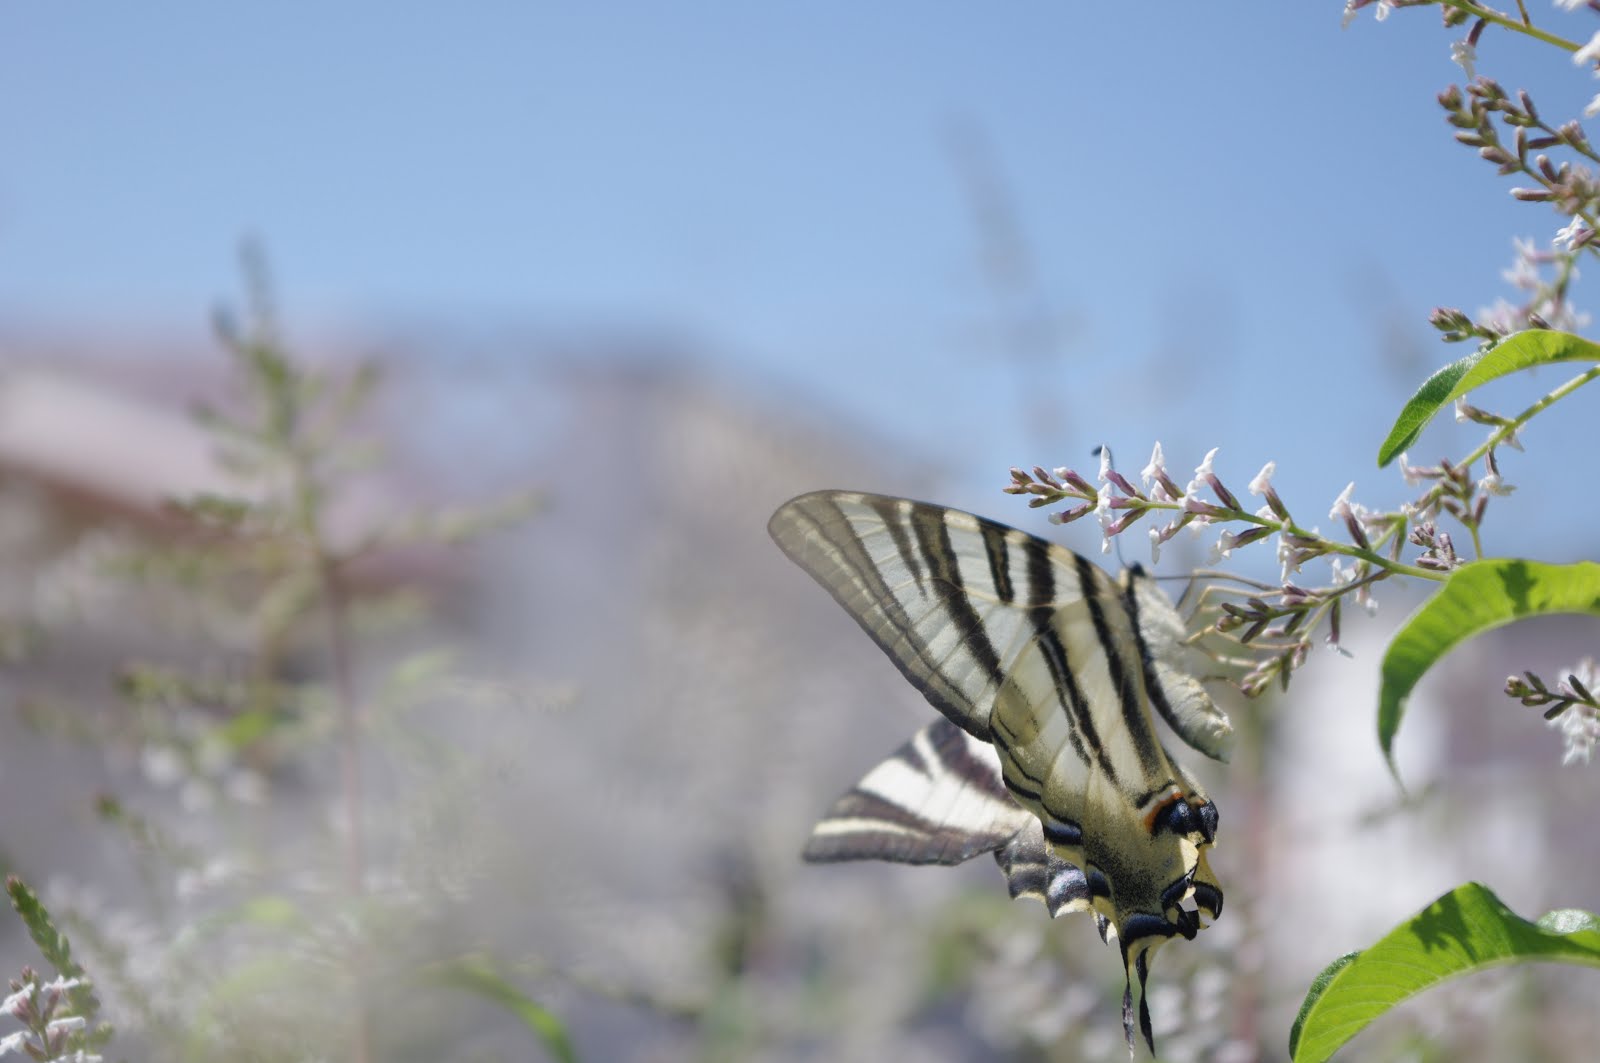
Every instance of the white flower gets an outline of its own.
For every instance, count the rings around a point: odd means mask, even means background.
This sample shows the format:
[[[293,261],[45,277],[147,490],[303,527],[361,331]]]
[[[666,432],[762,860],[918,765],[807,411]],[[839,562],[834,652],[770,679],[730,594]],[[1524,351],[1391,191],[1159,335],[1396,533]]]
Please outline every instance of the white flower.
[[[1572,59],[1575,65],[1587,65],[1600,59],[1600,31],[1597,31],[1585,45],[1573,54]]]
[[[0,1038],[0,1057],[16,1051],[19,1055],[23,1053],[27,1031],[19,1031]]]
[[[1417,466],[1409,465],[1407,452],[1402,452],[1398,457],[1398,466],[1405,483],[1409,486],[1417,486],[1425,479],[1420,473]]]
[[[1476,54],[1474,45],[1468,40],[1452,42],[1450,49],[1452,61],[1463,67],[1467,79],[1475,78],[1475,66]]]
[[[1354,565],[1347,565],[1338,555],[1330,555],[1331,583],[1335,586],[1340,586],[1352,582],[1356,576],[1356,571]]]
[[[1147,490],[1160,473],[1165,471],[1164,456],[1160,442],[1156,440],[1149,463],[1141,471],[1141,479]]]
[[[1514,492],[1515,486],[1505,484],[1498,473],[1490,473],[1478,481],[1478,489],[1488,494],[1500,496],[1508,496]]]
[[[47,1026],[47,1031],[52,1034],[59,1032],[67,1033],[82,1030],[86,1027],[87,1023],[83,1016],[70,1015],[51,1020]]]
[[[1570,12],[1574,11],[1585,4],[1587,0],[1554,0],[1555,6],[1562,10]]]
[[[1341,519],[1352,511],[1350,500],[1355,484],[1352,480],[1336,499],[1329,513],[1331,519]]]
[[[1227,531],[1223,531],[1217,542],[1213,547],[1210,556],[1210,563],[1215,564],[1221,559],[1231,557],[1231,553],[1238,545],[1239,534]]]
[[[1467,405],[1464,398],[1456,398],[1454,406],[1454,415],[1457,423],[1467,423],[1470,419],[1467,412]]]
[[[1498,298],[1492,306],[1479,309],[1477,317],[1480,324],[1489,329],[1508,333],[1523,328],[1525,319],[1522,311],[1503,298]]]
[[[1112,460],[1110,448],[1102,444],[1099,449],[1100,457],[1100,464],[1098,482],[1105,485],[1109,483],[1109,473],[1112,467]]]
[[[1543,300],[1535,311],[1554,328],[1567,331],[1573,331],[1586,327],[1590,315],[1574,308],[1569,301],[1564,300],[1557,306],[1549,300]]]
[[[1558,231],[1553,241],[1556,246],[1571,250],[1574,241],[1586,228],[1580,215],[1570,218],[1569,224]]]
[[[1564,748],[1562,763],[1568,765],[1581,761],[1589,764],[1595,746],[1600,737],[1600,717],[1591,706],[1575,704],[1548,723],[1562,732]]]
[[[1584,115],[1591,118],[1600,113],[1600,94],[1598,94],[1584,107]]]
[[[1262,495],[1271,487],[1271,478],[1275,473],[1276,466],[1275,461],[1268,461],[1262,468],[1255,478],[1251,480],[1247,486],[1251,494]]]
[[[1158,563],[1162,544],[1162,534],[1160,529],[1153,527],[1149,529],[1149,535],[1151,542],[1151,554],[1152,564]]]
[[[1281,566],[1281,582],[1287,582],[1292,571],[1298,571],[1299,565],[1292,564],[1294,557],[1294,551],[1282,534],[1280,534],[1277,547],[1277,559]]]
[[[18,1015],[18,1010],[21,1005],[30,998],[34,987],[30,985],[24,985],[22,989],[9,995],[0,1005],[0,1013]]]
[[[41,987],[45,991],[65,992],[78,986],[86,984],[83,979],[58,976],[55,980]]]
[[[1511,268],[1501,272],[1502,279],[1512,286],[1520,290],[1529,291],[1535,290],[1539,287],[1540,277],[1537,269],[1533,262],[1526,257],[1519,256]]]
[[[1347,28],[1355,19],[1360,9],[1371,4],[1373,0],[1347,0],[1341,17],[1341,28]],[[1392,0],[1379,0],[1375,10],[1375,17],[1377,21],[1381,22],[1387,19],[1392,7]]]
[[[1589,762],[1596,744],[1600,739],[1600,714],[1591,706],[1579,703],[1572,706],[1547,723],[1562,732],[1564,747],[1563,766],[1580,761]],[[1594,691],[1600,687],[1600,672],[1593,657],[1584,657],[1569,671],[1587,690]],[[1568,684],[1563,682],[1559,688],[1567,688]]]
[[[1207,479],[1214,475],[1214,457],[1220,448],[1212,448],[1206,455],[1202,462],[1195,470],[1194,477],[1186,487],[1184,498],[1178,501],[1186,502],[1191,499],[1198,501],[1203,501],[1198,497],[1209,486]]]

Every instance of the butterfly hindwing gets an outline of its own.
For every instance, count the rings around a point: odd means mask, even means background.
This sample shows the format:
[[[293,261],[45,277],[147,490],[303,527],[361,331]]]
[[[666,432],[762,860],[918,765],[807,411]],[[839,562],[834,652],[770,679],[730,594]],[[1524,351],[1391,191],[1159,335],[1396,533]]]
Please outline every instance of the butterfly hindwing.
[[[861,859],[878,859],[915,864],[934,863],[952,865],[1000,848],[1036,818],[1011,800],[1000,780],[999,760],[993,748],[942,719],[926,726],[839,799],[812,832],[803,854],[809,862]]]

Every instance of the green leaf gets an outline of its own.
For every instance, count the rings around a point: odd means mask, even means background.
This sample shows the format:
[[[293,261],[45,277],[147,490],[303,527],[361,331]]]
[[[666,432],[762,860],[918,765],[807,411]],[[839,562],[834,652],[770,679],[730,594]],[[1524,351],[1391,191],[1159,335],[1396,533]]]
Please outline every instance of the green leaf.
[[[269,738],[275,732],[288,726],[289,718],[276,704],[241,711],[230,717],[211,733],[218,738],[231,750],[238,751],[246,749]],[[270,697],[272,692],[263,690],[264,697]]]
[[[1443,896],[1366,950],[1338,959],[1314,981],[1292,1030],[1289,1045],[1293,1063],[1321,1063],[1375,1019],[1400,1002],[1448,978],[1510,963],[1545,961],[1600,967],[1600,920],[1588,912],[1564,910],[1549,913],[1536,924],[1518,917],[1484,886],[1468,882]]]
[[[53,918],[34,892],[18,876],[9,875],[5,883],[6,891],[14,909],[22,919],[32,939],[44,957],[62,977],[81,979],[83,983],[68,992],[74,1014],[92,1021],[101,1005],[93,992],[93,985],[84,969],[73,957],[69,940],[55,925]]]
[[[6,890],[13,907],[22,919],[31,937],[43,956],[57,972],[66,977],[84,977],[83,968],[72,958],[69,940],[56,927],[49,913],[37,896],[19,877],[12,875],[6,879]]]
[[[433,970],[429,980],[437,984],[463,990],[501,1005],[510,1011],[536,1035],[550,1055],[560,1063],[576,1063],[577,1058],[563,1023],[549,1010],[529,997],[498,972],[491,960],[483,955],[472,955],[459,958]]]
[[[1586,614],[1600,616],[1600,564],[1585,562],[1562,565],[1507,559],[1493,559],[1469,563],[1453,571],[1439,592],[1425,602],[1395,635],[1382,662],[1378,723],[1380,745],[1393,770],[1393,743],[1410,693],[1426,671],[1451,648],[1474,635],[1527,617],[1554,614]]]
[[[1378,454],[1378,466],[1386,466],[1400,453],[1408,449],[1440,409],[1483,384],[1516,371],[1544,364],[1567,361],[1600,362],[1600,345],[1570,333],[1536,329],[1515,333],[1487,350],[1467,356],[1435,372],[1406,403]]]

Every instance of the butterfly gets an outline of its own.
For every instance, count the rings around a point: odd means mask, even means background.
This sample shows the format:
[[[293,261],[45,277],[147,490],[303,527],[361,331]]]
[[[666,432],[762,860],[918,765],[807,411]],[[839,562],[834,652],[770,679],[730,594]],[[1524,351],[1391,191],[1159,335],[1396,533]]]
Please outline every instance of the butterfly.
[[[768,530],[781,549],[834,597],[940,714],[838,800],[812,832],[803,854],[810,861],[881,859],[907,863],[956,864],[991,851],[1007,877],[1011,895],[1040,898],[1051,915],[1090,911],[1104,939],[1118,942],[1126,974],[1122,1016],[1130,1052],[1136,1025],[1154,1052],[1146,988],[1155,951],[1174,937],[1190,938],[1220,914],[1224,897],[1205,855],[1215,842],[1219,812],[1198,781],[1171,756],[1152,722],[1158,715],[1183,742],[1214,759],[1225,760],[1233,728],[1185,664],[1184,623],[1168,596],[1136,565],[1115,579],[1084,558],[1038,537],[959,510],[893,497],[845,491],[819,491],[794,498],[775,511]]]

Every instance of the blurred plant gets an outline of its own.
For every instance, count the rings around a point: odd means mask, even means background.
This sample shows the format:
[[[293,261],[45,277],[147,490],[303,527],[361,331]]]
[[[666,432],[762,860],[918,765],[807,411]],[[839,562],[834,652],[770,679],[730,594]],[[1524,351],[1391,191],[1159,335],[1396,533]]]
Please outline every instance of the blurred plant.
[[[1567,764],[1580,760],[1589,763],[1595,743],[1600,737],[1600,703],[1591,691],[1600,687],[1600,672],[1593,657],[1584,657],[1552,691],[1539,676],[1530,671],[1519,677],[1508,677],[1505,693],[1520,700],[1524,706],[1545,708],[1544,718],[1562,731],[1566,747],[1562,763]]]
[[[1248,508],[1215,472],[1213,449],[1183,487],[1170,474],[1159,442],[1137,485],[1114,468],[1106,450],[1094,481],[1071,468],[1012,470],[1005,492],[1028,497],[1031,507],[1061,507],[1049,519],[1064,524],[1094,514],[1101,524],[1105,545],[1145,517],[1165,521],[1148,531],[1154,555],[1183,528],[1224,527],[1213,549],[1213,561],[1274,537],[1282,573],[1275,584],[1205,569],[1194,576],[1212,581],[1201,595],[1193,641],[1204,645],[1246,696],[1286,687],[1319,635],[1337,648],[1345,600],[1375,609],[1374,585],[1398,575],[1441,585],[1397,633],[1384,656],[1377,718],[1380,749],[1393,768],[1393,745],[1408,695],[1425,672],[1452,647],[1477,633],[1535,615],[1600,613],[1600,563],[1557,565],[1491,555],[1482,532],[1492,503],[1515,490],[1501,475],[1501,448],[1522,449],[1518,434],[1533,418],[1600,375],[1600,346],[1566,331],[1588,323],[1569,301],[1579,257],[1600,256],[1596,233],[1600,210],[1600,159],[1576,120],[1550,124],[1525,90],[1512,95],[1490,78],[1474,76],[1478,48],[1487,26],[1499,26],[1573,53],[1574,61],[1600,75],[1600,30],[1582,46],[1535,27],[1522,4],[1516,18],[1464,0],[1383,0],[1375,6],[1380,21],[1393,9],[1439,2],[1447,28],[1473,24],[1451,53],[1472,80],[1438,96],[1458,139],[1505,174],[1530,178],[1534,184],[1511,189],[1519,201],[1550,204],[1565,221],[1545,251],[1518,240],[1518,262],[1505,278],[1524,295],[1476,316],[1441,307],[1430,318],[1447,342],[1476,341],[1477,351],[1435,372],[1406,404],[1377,454],[1380,468],[1396,460],[1407,483],[1420,493],[1393,511],[1374,511],[1353,500],[1353,483],[1333,501],[1329,514],[1342,538],[1297,520],[1273,483],[1275,463],[1268,461],[1247,489],[1264,504]],[[1330,965],[1307,994],[1289,1042],[1294,1060],[1321,1061],[1390,1007],[1440,980],[1488,966],[1542,960],[1600,966],[1600,919],[1580,911],[1553,912],[1535,923],[1520,919],[1483,887],[1471,883],[1448,893],[1366,951]],[[1586,659],[1553,689],[1531,671],[1507,681],[1505,693],[1539,709],[1564,733],[1566,762],[1587,761],[1600,732],[1594,663]],[[1466,404],[1468,393],[1507,374],[1564,361],[1590,365],[1511,417]],[[1405,454],[1434,415],[1453,403],[1458,420],[1487,427],[1486,439],[1459,459],[1413,467]],[[1318,558],[1330,563],[1329,578],[1307,588],[1292,578]],[[1600,3],[1558,2],[1559,7],[1600,13]],[[1348,0],[1346,22],[1373,0]],[[1555,150],[1574,156],[1558,163],[1545,153]],[[1584,113],[1600,114],[1600,95]]]
[[[104,1047],[113,1035],[112,1027],[97,1021],[100,1005],[88,976],[73,957],[68,939],[57,930],[47,910],[19,877],[9,876],[6,881],[7,896],[41,954],[57,973],[57,977],[46,983],[32,967],[24,966],[19,976],[9,981],[10,994],[0,1006],[0,1013],[9,1015],[23,1025],[24,1029],[0,1036],[0,1057],[12,1052],[40,1061],[56,1060],[74,1063],[99,1063],[102,1057],[93,1050]]]
[[[367,366],[342,379],[304,368],[286,352],[260,256],[246,254],[247,312],[242,323],[220,315],[217,330],[237,372],[237,402],[197,410],[237,490],[172,501],[176,533],[160,543],[104,534],[87,543],[75,594],[108,576],[139,600],[147,625],[175,628],[186,652],[181,663],[132,662],[123,669],[115,687],[127,710],[111,721],[93,721],[37,698],[25,705],[27,719],[100,743],[132,743],[148,781],[177,791],[185,816],[170,824],[109,793],[97,799],[101,818],[132,841],[147,888],[146,904],[132,920],[102,904],[93,888],[56,887],[58,914],[97,958],[106,985],[156,1059],[440,1058],[450,1033],[433,1012],[462,989],[508,1010],[556,1060],[574,1058],[561,1023],[501,972],[489,943],[452,938],[448,918],[470,908],[471,855],[463,838],[432,839],[426,828],[413,830],[417,854],[374,860],[371,767],[400,773],[396,794],[417,804],[420,818],[450,819],[445,806],[468,799],[481,772],[446,743],[413,731],[408,714],[434,700],[470,708],[469,682],[453,675],[452,654],[431,647],[397,655],[368,692],[357,689],[358,641],[371,634],[393,635],[424,612],[420,595],[410,588],[378,589],[363,573],[397,551],[465,541],[525,518],[538,503],[531,493],[472,510],[432,510],[351,536],[334,530],[327,512],[375,462],[376,450],[355,431],[379,377]],[[87,983],[45,950],[66,981],[46,984],[24,978],[34,1037],[57,1015],[93,1019],[78,1000]],[[322,776],[325,765],[337,781],[330,829],[318,831],[291,780]],[[385,810],[390,829],[403,808]],[[275,804],[290,821],[274,825]],[[429,938],[448,941],[443,956]]]

